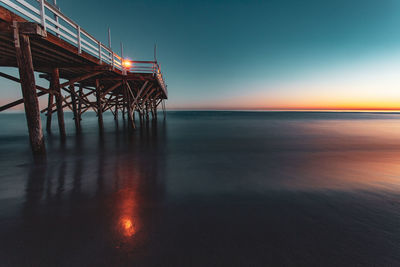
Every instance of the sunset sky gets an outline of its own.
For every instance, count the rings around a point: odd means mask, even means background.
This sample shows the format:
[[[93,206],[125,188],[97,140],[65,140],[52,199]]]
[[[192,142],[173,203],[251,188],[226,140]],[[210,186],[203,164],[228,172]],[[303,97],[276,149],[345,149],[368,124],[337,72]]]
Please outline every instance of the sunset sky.
[[[400,110],[400,0],[346,0],[324,1],[319,0],[225,1],[159,1],[87,0],[83,1],[57,0],[62,12],[71,18],[102,42],[107,43],[107,28],[111,27],[113,49],[119,53],[120,41],[124,43],[125,55],[138,60],[152,59],[154,42],[158,47],[158,58],[166,76],[169,92],[168,108],[173,109],[395,109]],[[2,90],[1,104],[20,98],[21,92],[18,84],[0,79]],[[9,73],[18,74],[14,71],[5,70]]]

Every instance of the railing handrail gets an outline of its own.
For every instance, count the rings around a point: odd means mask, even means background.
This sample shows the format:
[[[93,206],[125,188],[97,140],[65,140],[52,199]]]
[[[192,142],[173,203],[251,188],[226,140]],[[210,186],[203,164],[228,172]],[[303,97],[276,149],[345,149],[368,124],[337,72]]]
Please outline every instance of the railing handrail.
[[[36,7],[32,4],[27,2],[27,0],[0,0],[0,2],[31,20],[42,25],[45,30],[53,32],[60,38],[61,38],[77,47],[79,55],[83,51],[93,56],[98,59],[100,63],[108,64],[117,69],[127,72],[132,72],[145,71],[154,74],[157,78],[166,95],[167,95],[167,90],[164,78],[161,72],[159,64],[155,61],[130,61],[134,66],[128,69],[124,69],[124,59],[108,47],[103,44],[72,20],[66,16],[54,5],[44,0],[35,0],[40,5]],[[47,8],[53,15],[54,19],[45,13]],[[62,25],[63,21],[67,25]]]

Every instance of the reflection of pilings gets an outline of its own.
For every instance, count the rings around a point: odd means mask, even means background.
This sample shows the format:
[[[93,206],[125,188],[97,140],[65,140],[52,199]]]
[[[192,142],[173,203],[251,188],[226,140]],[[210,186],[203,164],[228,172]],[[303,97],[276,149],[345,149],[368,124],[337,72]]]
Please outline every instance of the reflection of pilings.
[[[162,106],[164,121],[166,118],[166,111],[165,102],[163,99],[162,101],[161,104],[162,102]]]
[[[101,196],[104,192],[104,166],[105,160],[104,149],[105,151],[104,144],[104,137],[105,136],[101,135],[99,137],[98,154],[97,152],[98,158],[98,164],[97,183],[97,195]]]
[[[75,155],[75,161],[74,165],[75,168],[73,176],[73,186],[71,194],[73,198],[77,198],[80,196],[81,192],[81,188],[82,170],[82,166],[84,161],[82,160],[81,153],[83,149],[82,144],[83,146],[82,138],[81,134],[75,138],[75,149],[76,150]]]
[[[65,180],[66,168],[66,162],[63,160],[60,167],[59,168],[58,181],[58,185],[56,193],[56,198],[57,196],[58,201],[61,201],[62,195],[64,191]]]
[[[24,208],[24,215],[28,216],[28,217],[36,215],[36,209],[39,205],[41,200],[44,189],[44,185],[46,174],[47,165],[44,163],[40,164],[35,164],[30,167],[28,175],[28,181],[26,187],[26,198]]]

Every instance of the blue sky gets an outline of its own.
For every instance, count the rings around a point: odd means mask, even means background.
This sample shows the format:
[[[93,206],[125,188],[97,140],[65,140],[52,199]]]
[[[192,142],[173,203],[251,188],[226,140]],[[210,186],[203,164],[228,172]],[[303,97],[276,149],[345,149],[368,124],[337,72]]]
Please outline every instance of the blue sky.
[[[345,103],[349,105],[355,100],[371,104],[377,99],[388,106],[396,97],[400,104],[400,95],[397,91],[400,80],[395,74],[400,67],[396,62],[400,57],[400,1],[390,0],[351,0],[323,1],[319,0],[227,1],[153,1],[57,0],[62,11],[101,41],[107,43],[107,28],[111,27],[113,48],[118,52],[120,40],[124,43],[124,54],[134,59],[144,60],[153,58],[153,46],[156,41],[158,48],[158,58],[165,73],[170,94],[168,104],[169,108],[228,108],[289,108],[324,106],[329,107]],[[17,98],[21,90],[7,90],[7,98]],[[0,86],[5,82],[0,79]]]

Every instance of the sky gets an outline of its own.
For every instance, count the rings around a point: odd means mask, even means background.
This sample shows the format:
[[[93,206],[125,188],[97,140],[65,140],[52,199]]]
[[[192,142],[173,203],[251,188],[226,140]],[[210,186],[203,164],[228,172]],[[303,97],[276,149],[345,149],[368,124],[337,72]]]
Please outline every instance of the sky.
[[[96,0],[57,0],[61,11],[102,42],[107,44],[107,28],[111,27],[112,49],[119,53],[121,41],[124,45],[124,55],[137,60],[148,60],[153,58],[153,45],[157,43],[157,57],[166,78],[169,94],[168,109],[363,109],[400,109],[400,0],[304,0],[240,1],[236,0],[222,1],[193,1],[163,0],[158,1]],[[19,98],[21,94],[19,86],[0,79],[0,87],[4,87],[1,102]]]

